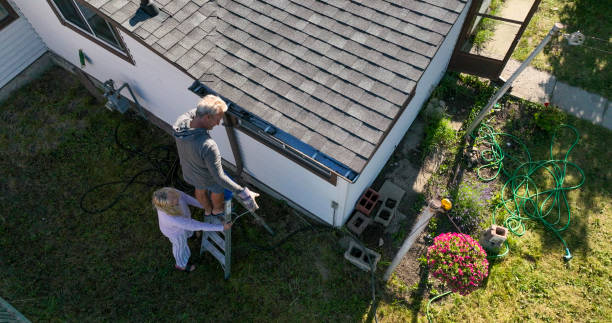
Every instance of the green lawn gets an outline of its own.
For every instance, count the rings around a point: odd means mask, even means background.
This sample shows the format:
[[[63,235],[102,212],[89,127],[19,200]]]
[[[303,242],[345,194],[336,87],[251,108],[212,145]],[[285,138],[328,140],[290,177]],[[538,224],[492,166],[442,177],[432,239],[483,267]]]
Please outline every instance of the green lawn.
[[[608,16],[612,10],[612,1],[568,0],[542,0],[538,10],[523,35],[512,57],[523,61],[540,42],[556,22],[560,22],[567,26],[564,33],[571,33],[579,30],[587,36],[584,46],[569,46],[566,41],[560,38],[555,40],[541,53],[532,61],[532,65],[541,70],[550,72],[562,81],[608,98],[612,98],[612,70],[610,65],[612,57],[612,19]]]

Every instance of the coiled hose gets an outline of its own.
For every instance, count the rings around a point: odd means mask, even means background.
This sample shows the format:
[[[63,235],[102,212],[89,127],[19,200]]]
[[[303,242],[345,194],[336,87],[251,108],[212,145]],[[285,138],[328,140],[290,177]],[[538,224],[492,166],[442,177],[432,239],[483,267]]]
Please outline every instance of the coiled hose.
[[[503,224],[509,231],[518,236],[522,236],[525,232],[525,225],[523,221],[529,219],[539,221],[561,241],[565,249],[564,259],[569,261],[572,257],[566,242],[560,234],[569,227],[571,219],[571,209],[567,199],[567,192],[581,187],[586,179],[583,170],[576,164],[568,161],[569,155],[579,140],[579,133],[573,126],[565,124],[560,125],[553,134],[550,146],[550,160],[532,161],[531,154],[522,141],[513,135],[496,131],[490,126],[483,123],[478,130],[475,144],[483,144],[488,147],[480,152],[480,156],[487,163],[477,168],[477,174],[479,179],[486,182],[494,180],[502,171],[508,179],[502,187],[500,203],[496,205],[492,214],[492,224],[496,224],[496,215],[499,209],[505,210],[508,214]],[[574,140],[562,159],[555,159],[553,151],[553,147],[558,134],[561,129],[570,129],[574,134]],[[503,149],[498,139],[500,137],[508,138],[521,148],[521,155],[512,155]],[[567,174],[573,168],[580,176],[580,181],[577,185],[564,186]],[[534,179],[543,175],[549,176],[554,184],[551,188],[540,188]],[[520,165],[511,172],[506,166],[512,161]],[[484,176],[481,171],[489,169],[492,176]],[[501,257],[508,253],[508,246],[506,241],[506,250],[503,254],[492,257]],[[564,209],[567,215],[563,217]],[[542,182],[539,177],[537,182]],[[513,146],[509,141],[508,145]]]

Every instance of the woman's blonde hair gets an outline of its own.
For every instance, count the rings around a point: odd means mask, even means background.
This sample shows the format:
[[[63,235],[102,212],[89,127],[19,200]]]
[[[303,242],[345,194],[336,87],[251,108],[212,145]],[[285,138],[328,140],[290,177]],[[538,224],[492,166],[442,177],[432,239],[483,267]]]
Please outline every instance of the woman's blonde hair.
[[[177,216],[184,215],[179,205],[178,201],[180,197],[179,191],[173,188],[169,187],[165,187],[155,191],[153,194],[152,201],[154,207],[163,211],[169,215]],[[177,203],[171,203],[175,201]]]

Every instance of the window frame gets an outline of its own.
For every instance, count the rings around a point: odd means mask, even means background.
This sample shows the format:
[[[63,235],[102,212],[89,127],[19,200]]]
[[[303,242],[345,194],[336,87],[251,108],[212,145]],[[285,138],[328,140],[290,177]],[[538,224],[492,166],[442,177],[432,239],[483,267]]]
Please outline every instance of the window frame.
[[[0,5],[7,10],[8,14],[4,19],[0,20],[0,30],[4,29],[6,27],[12,23],[14,21],[20,17],[8,2],[8,0],[0,0]]]
[[[135,65],[134,61],[130,54],[128,49],[113,21],[88,4],[78,0],[70,0],[79,14],[87,26],[91,29],[91,33],[85,30],[66,19],[64,16],[56,6],[53,0],[47,0],[48,5],[49,5],[61,24],[76,32],[91,41],[106,49],[108,51],[128,62],[133,65]],[[96,36],[94,31],[77,4],[82,5],[93,11],[105,21],[111,32],[116,40],[122,48],[120,49],[106,41]]]

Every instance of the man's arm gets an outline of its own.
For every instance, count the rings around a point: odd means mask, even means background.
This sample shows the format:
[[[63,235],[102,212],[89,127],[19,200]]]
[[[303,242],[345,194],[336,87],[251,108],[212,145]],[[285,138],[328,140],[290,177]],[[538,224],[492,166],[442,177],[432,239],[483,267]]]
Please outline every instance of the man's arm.
[[[244,188],[236,183],[224,173],[221,162],[221,158],[220,153],[217,146],[215,142],[211,140],[207,140],[204,144],[202,157],[206,164],[210,174],[217,183],[223,187],[228,189],[235,193],[241,192]]]

